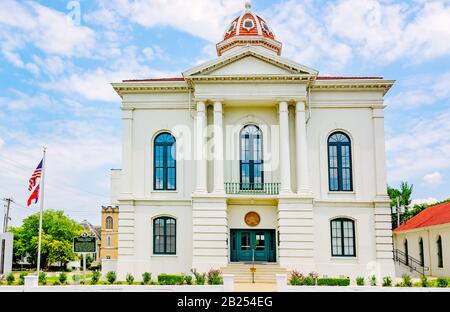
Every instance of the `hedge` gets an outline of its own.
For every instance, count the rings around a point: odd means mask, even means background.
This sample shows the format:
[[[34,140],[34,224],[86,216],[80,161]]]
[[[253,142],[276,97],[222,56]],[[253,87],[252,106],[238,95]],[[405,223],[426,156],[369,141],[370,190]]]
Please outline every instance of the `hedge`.
[[[317,281],[317,285],[320,286],[349,286],[350,284],[350,279],[348,278],[318,278]]]
[[[184,275],[180,274],[162,274],[158,275],[158,283],[161,285],[182,285],[184,281]]]

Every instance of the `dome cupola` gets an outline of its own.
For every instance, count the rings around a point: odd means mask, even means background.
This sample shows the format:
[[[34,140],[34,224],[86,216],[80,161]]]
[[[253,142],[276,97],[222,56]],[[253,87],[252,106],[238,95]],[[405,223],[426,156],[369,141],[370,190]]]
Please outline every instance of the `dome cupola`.
[[[218,56],[220,56],[238,46],[245,46],[250,45],[261,46],[280,56],[281,52],[282,44],[276,40],[272,30],[265,20],[251,11],[251,2],[246,2],[245,7],[245,11],[239,16],[235,18],[227,28],[223,36],[223,40],[216,45]]]

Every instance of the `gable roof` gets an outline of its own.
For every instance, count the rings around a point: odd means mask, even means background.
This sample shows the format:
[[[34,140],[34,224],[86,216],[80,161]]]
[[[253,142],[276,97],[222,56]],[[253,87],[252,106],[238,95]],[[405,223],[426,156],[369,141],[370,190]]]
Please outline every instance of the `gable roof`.
[[[397,228],[393,231],[395,233],[403,231],[443,224],[450,223],[450,202],[446,202],[433,206],[429,207],[425,209],[402,225]]]
[[[235,52],[221,56],[211,61],[201,64],[182,73],[184,78],[188,78],[194,76],[201,76],[223,67],[230,63],[231,63],[248,56],[252,56],[262,60],[289,71],[294,75],[306,75],[317,76],[318,71],[309,67],[297,63],[273,54],[268,53],[257,47],[249,46],[238,50]]]

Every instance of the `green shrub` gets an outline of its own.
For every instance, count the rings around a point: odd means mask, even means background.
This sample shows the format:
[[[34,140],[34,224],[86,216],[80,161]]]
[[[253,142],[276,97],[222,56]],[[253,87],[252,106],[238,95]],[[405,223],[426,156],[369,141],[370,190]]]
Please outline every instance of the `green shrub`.
[[[401,287],[412,287],[412,283],[411,276],[410,276],[406,274],[402,275],[402,282],[400,284]]]
[[[56,280],[53,282],[53,286],[57,286],[61,285],[61,282],[58,280]]]
[[[59,279],[58,277],[60,283],[63,284],[65,284],[67,280],[67,274],[65,272],[61,272],[59,275]]]
[[[310,272],[308,275],[309,277],[313,279],[314,285],[316,285],[318,277],[319,277],[319,274],[316,272]]]
[[[100,280],[101,274],[99,271],[94,271],[91,278],[91,285],[94,285],[98,284],[99,280]]]
[[[112,284],[116,281],[117,275],[116,277],[116,272],[114,271],[111,271],[107,272],[106,278],[109,283]]]
[[[306,276],[308,277],[305,277],[303,281],[303,285],[308,286],[314,286],[315,284],[315,280],[310,276]]]
[[[79,284],[80,282],[80,285],[85,285],[86,284],[85,280],[80,280]]]
[[[79,282],[81,278],[80,275],[75,274],[73,275],[72,276],[72,281],[76,283],[77,283]]]
[[[38,278],[38,283],[44,285],[48,284],[47,283],[47,274],[44,272],[40,272]]]
[[[377,286],[377,280],[375,275],[371,275],[373,276],[370,276],[369,281],[371,286]]]
[[[158,275],[158,283],[161,285],[182,285],[184,281],[184,276],[181,274],[162,274]]]
[[[391,287],[392,285],[392,278],[388,276],[387,276],[383,277],[383,279],[382,286],[385,287]]]
[[[359,286],[363,286],[365,285],[365,281],[364,277],[358,276],[356,279],[356,284]]]
[[[322,286],[346,286],[350,285],[350,279],[348,278],[318,278],[317,281],[317,285]]]
[[[11,272],[7,275],[6,280],[8,285],[12,285],[14,283],[15,279],[13,272]]]
[[[184,283],[187,285],[192,285],[192,276],[188,275],[185,275],[184,278]]]
[[[151,273],[147,272],[144,272],[142,275],[142,284],[146,285],[150,284],[151,278]]]
[[[424,275],[422,275],[420,279],[420,286],[423,287],[429,287],[429,283],[427,277]]]
[[[19,281],[19,285],[24,285],[25,281],[25,276],[29,275],[28,274],[27,272],[22,272],[21,274],[20,272]]]
[[[444,288],[448,287],[448,279],[440,277],[438,279],[437,277],[436,283],[437,287]]]
[[[291,285],[296,286],[303,285],[304,283],[304,278],[305,278],[303,274],[299,272],[294,270],[295,271],[292,271],[290,276],[289,283]]]
[[[129,272],[126,276],[126,281],[128,285],[132,285],[134,281],[134,278]]]
[[[219,285],[223,284],[223,280],[221,271],[218,269],[211,269],[207,274],[207,280],[209,285]]]
[[[206,273],[201,274],[196,271],[198,270],[194,269],[191,269],[191,271],[195,277],[195,281],[196,285],[204,285],[205,283],[206,277]]]

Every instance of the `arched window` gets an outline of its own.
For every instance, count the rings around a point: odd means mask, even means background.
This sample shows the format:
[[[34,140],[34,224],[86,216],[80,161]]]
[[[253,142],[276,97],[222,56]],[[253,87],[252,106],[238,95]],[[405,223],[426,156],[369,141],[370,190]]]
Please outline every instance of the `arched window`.
[[[344,218],[339,218],[331,220],[331,244],[332,256],[336,256],[349,257],[356,256],[356,252],[355,233],[354,221],[350,219]]]
[[[419,254],[420,264],[423,268],[424,264],[424,253],[423,238],[421,237],[419,241]]]
[[[240,188],[243,190],[263,189],[264,178],[263,165],[263,139],[261,130],[256,125],[247,125],[241,130],[240,137]]]
[[[409,265],[409,258],[408,243],[407,239],[405,239],[404,242],[404,246],[405,260],[405,264],[408,265]]]
[[[438,266],[439,268],[443,268],[443,254],[442,243],[442,239],[440,235],[437,240],[437,250],[438,262]]]
[[[161,133],[155,138],[154,143],[154,190],[176,190],[176,171],[175,148],[175,138],[169,133]]]
[[[352,178],[351,144],[350,139],[344,132],[335,132],[328,138],[328,155],[329,177],[329,191],[353,191]]]
[[[153,220],[153,250],[154,254],[176,254],[176,219],[169,217],[160,217]]]
[[[108,248],[111,247],[111,238],[109,235],[107,238],[107,246]]]
[[[109,215],[106,219],[106,229],[113,229],[113,218],[110,216]]]

